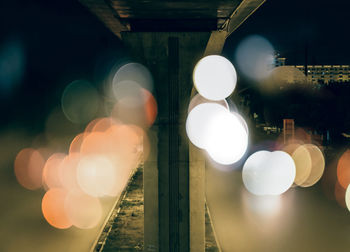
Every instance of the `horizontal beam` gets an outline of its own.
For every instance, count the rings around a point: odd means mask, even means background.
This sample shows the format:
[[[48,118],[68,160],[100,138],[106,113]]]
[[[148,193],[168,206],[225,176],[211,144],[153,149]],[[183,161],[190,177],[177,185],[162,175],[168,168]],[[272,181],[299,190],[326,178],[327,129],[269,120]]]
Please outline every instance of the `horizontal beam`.
[[[121,32],[124,31],[128,31],[131,29],[126,25],[122,24],[122,23],[119,19],[119,17],[112,7],[105,1],[87,0],[79,0],[80,3],[86,7],[102,21],[108,29],[109,29],[116,35],[120,38],[121,38]]]
[[[243,0],[239,6],[237,8],[231,15],[229,19],[223,24],[222,29],[227,31],[227,38],[233,32],[242,24],[244,23],[246,19],[252,15],[266,0]]]

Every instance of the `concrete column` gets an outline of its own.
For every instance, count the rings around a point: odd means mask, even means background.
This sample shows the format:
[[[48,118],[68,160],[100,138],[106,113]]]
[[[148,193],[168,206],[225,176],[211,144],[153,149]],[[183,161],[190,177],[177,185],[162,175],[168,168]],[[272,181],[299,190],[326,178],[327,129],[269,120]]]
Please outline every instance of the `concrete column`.
[[[192,89],[192,73],[195,65],[206,50],[209,40],[217,48],[217,44],[213,42],[209,32],[166,32],[162,33],[150,32],[122,32],[122,38],[135,57],[149,68],[153,75],[155,84],[154,92],[158,105],[158,116],[156,122],[151,130],[152,152],[151,158],[145,162],[144,171],[144,190],[145,234],[144,239],[145,251],[205,251],[205,195],[204,158],[197,157],[198,153],[194,151],[189,155],[189,143],[185,130],[185,122]]]
[[[143,185],[149,185],[145,188],[144,186],[144,199],[155,199],[153,200],[148,200],[144,201],[144,240],[147,241],[147,246],[144,247],[145,251],[158,251],[159,238],[158,235],[159,230],[158,213],[159,209],[158,208],[158,161],[157,155],[158,153],[157,146],[158,139],[157,132],[157,128],[156,126],[149,129],[148,136],[150,144],[150,153],[148,159],[144,161]]]
[[[198,251],[205,252],[205,158],[202,152],[196,147],[190,143],[190,208],[190,228],[191,232],[190,237],[190,251]]]

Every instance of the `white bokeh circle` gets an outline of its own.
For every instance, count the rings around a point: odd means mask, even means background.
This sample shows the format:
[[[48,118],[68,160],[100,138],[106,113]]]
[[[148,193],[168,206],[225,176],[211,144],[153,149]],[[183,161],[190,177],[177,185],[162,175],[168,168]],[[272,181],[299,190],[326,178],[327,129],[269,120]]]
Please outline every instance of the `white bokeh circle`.
[[[199,94],[207,99],[216,101],[225,99],[233,92],[236,86],[237,80],[237,76],[236,71],[234,67],[230,61],[224,57],[217,55],[212,55],[202,58],[197,64],[193,72],[193,78],[194,84]]]
[[[225,112],[220,112],[215,115],[209,126],[210,133],[208,136],[206,149],[210,157],[216,162],[225,165],[233,164],[242,158],[246,151],[248,146],[248,131],[244,120],[241,116],[234,112],[231,113],[227,111]]]
[[[279,195],[283,193],[289,189],[292,185],[295,178],[296,170],[294,162],[291,156],[285,152],[281,151],[276,151],[272,152],[266,151],[258,151],[251,155],[246,161],[243,167],[242,176],[244,184],[247,190],[252,193],[256,195]]]
[[[213,103],[204,103],[198,105],[192,109],[188,115],[186,122],[186,129],[187,135],[192,143],[199,148],[205,149],[208,145],[208,138],[210,134],[210,130],[209,127],[217,114],[222,113],[226,113],[227,109],[219,104]]]

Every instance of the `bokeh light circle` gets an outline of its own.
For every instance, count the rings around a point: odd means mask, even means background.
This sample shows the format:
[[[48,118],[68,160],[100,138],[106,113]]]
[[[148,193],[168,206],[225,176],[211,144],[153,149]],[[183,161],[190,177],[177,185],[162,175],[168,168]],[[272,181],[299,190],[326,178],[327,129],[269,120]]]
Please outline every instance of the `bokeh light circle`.
[[[64,91],[62,96],[61,103],[62,109],[67,119],[74,123],[80,124],[85,123],[91,120],[96,114],[98,110],[99,104],[99,98],[98,94],[96,90],[89,82],[82,80],[75,80],[66,87]]]
[[[79,228],[83,229],[87,229],[95,227],[101,219],[102,215],[102,208],[101,204],[97,198],[88,195],[78,190],[73,190],[68,193],[66,198],[64,206],[67,216],[73,225]]]
[[[157,114],[157,103],[153,95],[147,89],[141,88],[125,94],[120,94],[120,98],[116,101],[111,112],[111,116],[117,120],[127,124],[132,124],[140,126],[144,128],[150,127],[154,122],[156,118]]]
[[[55,188],[62,187],[61,178],[60,180],[61,172],[61,164],[64,159],[66,155],[62,153],[53,153],[48,159],[45,164],[43,171],[43,180],[45,187],[51,189],[51,188]]]
[[[208,146],[208,140],[210,133],[209,127],[213,120],[215,120],[215,116],[220,113],[228,113],[227,109],[219,104],[213,103],[204,103],[198,105],[189,112],[186,122],[186,129],[187,135],[192,143],[196,146],[203,149]]]
[[[120,98],[123,92],[128,92],[133,91],[134,85],[138,85],[137,89],[141,87],[151,91],[153,90],[153,80],[152,76],[150,72],[146,67],[138,63],[132,62],[126,64],[119,68],[113,77],[112,84],[114,93],[117,99]],[[128,84],[133,84],[129,87],[126,85],[122,87],[121,83]]]
[[[73,140],[72,140],[69,148],[69,152],[70,154],[75,153],[80,153],[80,151],[81,145],[84,140],[84,138],[85,134],[83,133],[79,133],[81,134],[76,135]]]
[[[348,188],[348,186],[350,183],[350,150],[347,150],[347,151],[343,153],[338,162],[337,167],[337,178],[339,182],[339,183],[344,189]]]
[[[89,155],[81,158],[77,168],[77,180],[80,187],[82,191],[89,195],[94,197],[98,197],[107,196],[113,190],[116,178],[116,172],[112,163],[109,159],[104,156],[100,155]]]
[[[25,148],[18,153],[15,159],[14,168],[15,175],[18,182],[21,185],[25,188],[31,190],[39,189],[42,185],[42,172],[44,167],[45,161],[40,152],[34,149],[30,148]]]
[[[236,71],[234,67],[230,61],[223,57],[218,55],[211,55],[203,58],[199,61],[195,67],[193,74],[193,81],[196,88],[199,94],[207,99],[216,101],[225,99],[227,97],[234,91],[236,84],[237,80],[237,76]]]
[[[64,204],[67,196],[67,191],[63,189],[57,188],[53,188],[46,192],[42,200],[42,212],[44,217],[49,224],[54,227],[60,229],[66,229],[72,226],[72,224],[67,215],[64,208]]]
[[[295,176],[296,171],[294,162],[290,155],[282,151],[276,151],[272,152],[266,151],[258,151],[251,155],[246,161],[243,167],[242,176],[244,184],[248,191],[256,195],[278,195],[283,193],[289,189],[294,182]]]
[[[305,144],[304,146],[306,147],[310,155],[312,163],[312,168],[310,174],[306,180],[299,186],[304,187],[309,187],[317,183],[321,178],[323,174],[325,167],[325,160],[322,152],[316,145],[310,144]]]
[[[215,115],[209,126],[209,132],[206,149],[211,158],[218,163],[225,165],[233,164],[243,157],[246,151],[248,146],[248,134],[247,129],[242,122],[242,118],[237,116],[239,115],[233,112],[231,113],[227,111],[225,112],[220,112]]]
[[[80,161],[80,154],[78,153],[73,153],[68,155],[64,158],[60,164],[59,173],[59,177],[61,185],[68,190],[78,189],[80,187],[79,186],[77,182],[77,167]]]
[[[297,147],[291,155],[295,163],[296,169],[296,174],[294,182],[295,184],[300,186],[301,185],[308,179],[311,173],[312,169],[312,160],[310,154],[308,150],[304,145],[299,145],[301,146]]]
[[[274,56],[275,52],[273,47],[269,41],[262,37],[257,35],[253,35],[244,39],[238,46],[235,55],[235,60],[240,71],[246,76],[251,79],[256,80],[261,80],[268,77],[274,65]]]

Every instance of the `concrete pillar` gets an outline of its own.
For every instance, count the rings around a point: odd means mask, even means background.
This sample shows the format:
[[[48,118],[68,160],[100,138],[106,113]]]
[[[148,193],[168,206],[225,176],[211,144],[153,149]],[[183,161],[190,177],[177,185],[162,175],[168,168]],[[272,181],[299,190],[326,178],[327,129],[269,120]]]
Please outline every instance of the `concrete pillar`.
[[[190,229],[197,231],[190,234],[190,251],[205,251],[205,171],[206,163],[205,156],[202,150],[198,149],[197,147],[190,143],[189,149],[190,153]],[[222,51],[226,38],[227,32],[221,31],[213,31],[210,36],[203,54],[203,56],[214,55],[212,54],[220,55]],[[191,98],[196,94],[195,88],[192,89]]]
[[[157,131],[157,127],[155,126],[149,130],[148,135],[149,140],[150,144],[150,153],[148,159],[144,161],[143,184],[148,186],[144,190],[144,199],[155,199],[153,200],[144,200],[144,240],[147,241],[147,246],[145,246],[145,251],[158,251],[158,247],[159,239],[158,234],[159,230],[158,213],[159,212],[158,205],[158,160],[157,156],[158,152],[157,147],[158,140]]]
[[[205,247],[205,179],[204,175],[205,169],[204,159],[199,156],[195,149],[189,153],[189,143],[185,130],[185,122],[192,89],[192,73],[195,65],[206,50],[208,43],[213,39],[210,32],[122,32],[122,38],[133,54],[139,61],[147,66],[153,74],[155,86],[153,92],[157,100],[158,106],[158,117],[151,131],[152,152],[144,167],[144,196],[145,230],[144,241],[145,251],[204,251]],[[217,48],[217,44],[212,42],[213,46]]]

